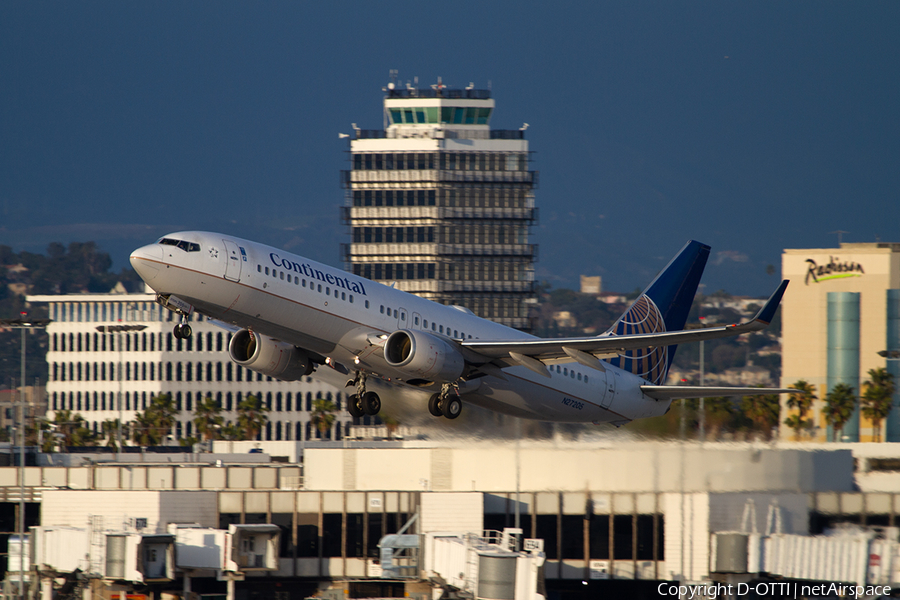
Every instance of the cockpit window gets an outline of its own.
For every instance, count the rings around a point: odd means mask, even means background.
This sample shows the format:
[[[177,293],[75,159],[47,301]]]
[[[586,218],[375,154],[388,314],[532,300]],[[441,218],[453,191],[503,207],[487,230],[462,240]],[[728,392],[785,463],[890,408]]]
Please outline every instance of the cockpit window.
[[[158,242],[158,244],[175,246],[187,252],[200,252],[200,244],[189,242],[172,238],[161,238]]]

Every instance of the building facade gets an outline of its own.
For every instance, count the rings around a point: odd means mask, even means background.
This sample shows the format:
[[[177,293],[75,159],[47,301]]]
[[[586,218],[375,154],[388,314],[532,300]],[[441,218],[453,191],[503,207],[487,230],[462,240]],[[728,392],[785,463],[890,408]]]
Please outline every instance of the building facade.
[[[529,309],[534,300],[534,264],[538,250],[530,241],[530,230],[538,215],[533,202],[538,173],[529,169],[529,149],[522,130],[492,130],[489,124],[495,105],[489,90],[450,90],[439,84],[428,89],[388,89],[384,101],[385,126],[383,130],[356,130],[350,145],[351,168],[341,174],[347,196],[341,219],[350,229],[352,241],[341,248],[348,271],[445,304],[465,307],[478,315],[519,329],[530,330]]]
[[[195,406],[206,397],[211,397],[221,405],[225,421],[236,421],[238,404],[251,394],[259,397],[269,409],[267,425],[259,435],[260,440],[279,440],[340,439],[347,433],[352,422],[344,410],[344,392],[310,378],[297,382],[279,381],[244,368],[231,361],[226,351],[232,334],[195,313],[189,318],[195,335],[185,340],[174,338],[173,327],[178,317],[156,303],[154,294],[116,294],[28,296],[26,301],[47,303],[51,322],[47,327],[49,342],[46,399],[51,421],[57,411],[68,410],[81,415],[94,432],[101,432],[103,421],[119,419],[125,424],[148,407],[153,396],[170,393],[179,412],[171,435],[173,440],[199,436],[193,422]],[[332,400],[338,409],[334,423],[328,431],[320,433],[309,420],[315,398]],[[133,325],[132,331],[108,331],[110,326]]]
[[[792,281],[782,302],[782,386],[804,380],[812,384],[819,399],[812,408],[812,429],[801,438],[823,441],[834,437],[822,414],[825,396],[839,383],[849,385],[859,397],[870,369],[885,368],[900,382],[900,360],[878,353],[900,349],[900,244],[882,243],[842,243],[839,248],[807,249],[785,249],[782,256],[782,276]],[[860,416],[859,407],[842,431],[842,441],[869,441],[878,438],[888,441],[900,441],[900,384],[894,394],[894,409],[877,431],[869,420]],[[783,439],[793,439],[796,434],[782,422],[781,435]],[[783,396],[782,415],[791,414]]]

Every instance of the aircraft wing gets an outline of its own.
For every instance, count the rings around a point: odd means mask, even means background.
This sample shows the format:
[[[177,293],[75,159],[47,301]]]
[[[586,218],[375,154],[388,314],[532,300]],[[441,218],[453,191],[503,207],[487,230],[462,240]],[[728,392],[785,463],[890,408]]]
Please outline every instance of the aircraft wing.
[[[670,386],[642,385],[640,390],[646,395],[656,400],[666,400],[715,397],[750,396],[789,393],[799,393],[800,390],[789,388],[732,387],[683,386]]]
[[[734,336],[764,329],[771,323],[789,281],[784,280],[753,319],[745,323],[699,329],[623,335],[607,335],[596,337],[526,339],[520,340],[480,340],[472,339],[459,342],[461,347],[489,359],[495,364],[511,365],[520,364],[540,372],[544,363],[574,360],[599,370],[605,370],[598,358],[612,357],[629,350],[648,348]]]

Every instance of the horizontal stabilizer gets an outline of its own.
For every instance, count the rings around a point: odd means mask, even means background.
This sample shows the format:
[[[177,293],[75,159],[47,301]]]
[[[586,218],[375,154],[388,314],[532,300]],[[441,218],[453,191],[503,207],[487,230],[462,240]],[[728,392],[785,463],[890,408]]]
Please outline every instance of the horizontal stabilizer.
[[[644,385],[639,387],[645,395],[657,400],[665,400],[699,398],[716,397],[751,396],[788,393],[798,393],[797,389],[777,388],[742,387],[677,386],[666,386]]]

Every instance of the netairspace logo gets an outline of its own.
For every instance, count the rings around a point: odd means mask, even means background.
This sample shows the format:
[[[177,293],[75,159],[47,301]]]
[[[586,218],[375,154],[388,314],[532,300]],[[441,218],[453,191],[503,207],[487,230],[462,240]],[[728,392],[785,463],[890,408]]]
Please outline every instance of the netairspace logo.
[[[762,582],[754,584],[743,583],[733,584],[714,583],[704,584],[684,584],[680,585],[661,583],[656,590],[661,597],[677,598],[681,600],[713,600],[720,597],[726,598],[746,596],[752,593],[758,596],[766,596],[797,599],[813,596],[835,596],[849,598],[859,598],[891,595],[891,586],[857,586],[839,583],[805,584],[794,582]]]

